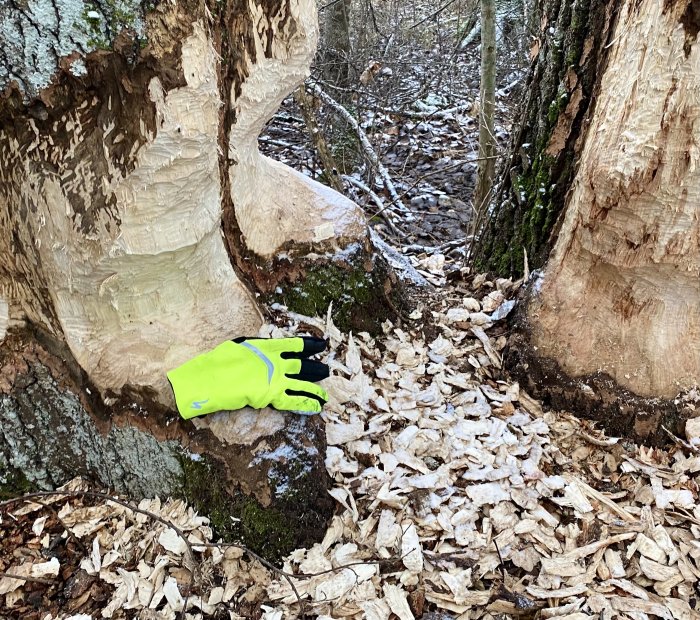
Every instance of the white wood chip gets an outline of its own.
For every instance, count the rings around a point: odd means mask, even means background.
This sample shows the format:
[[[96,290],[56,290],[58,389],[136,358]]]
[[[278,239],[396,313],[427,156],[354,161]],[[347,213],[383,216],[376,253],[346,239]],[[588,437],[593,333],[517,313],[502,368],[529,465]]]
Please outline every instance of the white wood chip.
[[[475,326],[471,328],[472,333],[479,339],[490,361],[496,368],[500,369],[502,365],[501,359],[497,352],[492,347],[490,339],[486,334],[482,327]]]
[[[654,561],[642,555],[639,560],[640,569],[646,577],[655,581],[665,581],[671,579],[680,574],[678,568],[674,567],[669,567]]]
[[[618,551],[616,551],[609,548],[605,550],[604,559],[608,569],[612,578],[624,578],[626,574],[621,555]]]
[[[375,599],[377,600],[365,601],[357,603],[364,613],[365,620],[389,620],[391,614],[391,610],[387,602],[383,599]]]
[[[34,522],[32,527],[32,531],[36,536],[40,536],[43,531],[45,523],[49,516],[43,516],[38,518]]]
[[[162,591],[170,607],[175,611],[180,611],[184,603],[184,600],[180,593],[176,579],[173,577],[168,577],[162,587]]]
[[[635,539],[635,543],[638,551],[642,556],[660,563],[666,563],[667,559],[665,552],[652,540],[642,533],[639,533]]]
[[[326,436],[328,445],[342,445],[361,438],[365,435],[364,422],[358,416],[354,416],[348,423],[340,422],[326,424]]]
[[[578,561],[570,559],[565,556],[557,556],[550,558],[542,557],[541,562],[542,568],[547,574],[562,577],[570,577],[582,574],[586,572],[586,566]]]
[[[401,525],[401,557],[404,565],[410,572],[419,573],[423,570],[423,554],[416,527],[412,521],[403,521]]]
[[[50,560],[46,562],[32,564],[30,576],[38,578],[53,577],[58,575],[60,568],[60,564],[58,559],[54,557]]]
[[[687,601],[676,598],[667,597],[665,600],[665,604],[675,620],[700,620],[700,613],[696,610],[691,608]]]
[[[646,590],[626,579],[611,579],[604,585],[611,585],[632,595],[643,600],[650,600],[650,595]]]
[[[531,595],[539,599],[563,599],[585,593],[589,589],[584,583],[573,587],[551,590],[535,586],[527,586],[526,591]]]
[[[552,618],[559,618],[579,611],[587,600],[585,597],[581,597],[576,599],[570,603],[553,607],[543,608],[540,613],[541,617],[545,620],[548,620]]]
[[[346,367],[348,368],[353,376],[362,373],[362,364],[360,350],[356,344],[352,334],[350,332],[348,339],[345,362]]]
[[[650,601],[641,600],[636,598],[629,598],[617,596],[611,596],[609,600],[613,609],[617,611],[628,613],[636,613],[649,614],[666,619],[671,620],[672,616],[670,612],[663,604]]]
[[[396,615],[401,620],[415,620],[415,618],[409,607],[407,600],[407,592],[397,586],[386,583],[383,587],[384,597],[392,613]]]
[[[314,596],[314,601],[319,603],[327,601],[336,601],[348,593],[354,586],[358,579],[356,573],[349,569],[343,569],[343,570],[326,576],[316,589]]]
[[[158,543],[166,549],[167,551],[176,555],[184,555],[187,551],[187,546],[184,540],[171,528],[167,528],[161,532],[158,538]]]
[[[496,504],[502,501],[506,501],[510,499],[510,494],[499,484],[494,482],[470,486],[466,488],[466,495],[472,500],[476,506],[481,506],[489,504]]]
[[[696,417],[690,419],[686,421],[685,430],[686,437],[690,444],[700,449],[700,417]]]

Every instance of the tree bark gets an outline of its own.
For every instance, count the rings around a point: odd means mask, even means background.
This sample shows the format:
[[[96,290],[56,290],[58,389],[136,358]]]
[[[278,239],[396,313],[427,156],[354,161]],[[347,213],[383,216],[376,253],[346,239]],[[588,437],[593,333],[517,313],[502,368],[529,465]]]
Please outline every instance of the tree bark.
[[[306,78],[317,40],[315,2],[282,0],[160,3],[147,12],[140,3],[96,10],[64,0],[54,0],[48,16],[42,4],[12,4],[0,7],[0,58],[0,187],[0,483],[19,474],[32,484],[49,488],[76,473],[89,474],[115,489],[135,495],[186,494],[204,510],[220,516],[219,529],[230,528],[233,514],[263,541],[281,539],[272,556],[321,534],[332,506],[327,498],[322,429],[316,420],[300,420],[271,411],[213,415],[185,424],[172,415],[173,398],[164,372],[230,337],[256,334],[264,321],[258,298],[269,299],[275,289],[302,291],[311,272],[314,287],[327,275],[351,274],[362,293],[353,315],[379,303],[390,275],[374,254],[362,211],[348,199],[257,152],[257,135],[285,96]],[[290,446],[291,462],[282,463],[264,458],[282,444]],[[317,295],[315,310],[324,312],[330,296]],[[352,291],[346,287],[346,305],[352,305]]]
[[[598,77],[605,68],[609,40],[617,3],[612,0],[539,0],[532,22],[538,24],[537,38],[531,41],[532,63],[525,88],[522,109],[496,191],[491,214],[483,223],[473,253],[477,270],[516,276],[522,275],[525,252],[531,267],[538,268],[544,265],[558,230],[558,222],[587,130],[587,119],[594,109]]]
[[[322,72],[325,80],[339,87],[345,87],[349,86],[350,72],[351,43],[350,32],[350,18],[352,6],[352,0],[335,0],[325,10],[325,36]]]
[[[596,79],[592,89],[594,104],[586,105],[584,84],[577,73],[567,72],[567,84],[577,84],[555,118],[550,135],[535,145],[534,163],[549,162],[540,181],[537,167],[529,173],[546,199],[561,195],[561,203],[546,202],[526,190],[517,207],[506,204],[499,217],[510,209],[510,225],[501,240],[520,240],[525,229],[533,229],[541,243],[527,246],[540,265],[552,238],[557,241],[541,276],[535,280],[524,316],[524,332],[512,343],[512,361],[529,387],[540,383],[540,392],[560,407],[574,400],[581,410],[602,420],[611,429],[658,441],[664,436],[663,426],[682,434],[684,418],[693,413],[673,398],[696,385],[700,376],[700,231],[697,214],[699,175],[696,125],[700,114],[698,100],[700,53],[696,39],[700,26],[700,13],[695,2],[620,1],[609,4],[603,13],[610,34],[606,55],[598,54]],[[565,152],[578,160],[570,183],[559,173],[555,188],[549,189],[554,165]],[[516,155],[512,187],[524,187]],[[584,55],[592,55],[592,34],[584,36]],[[552,216],[565,201],[565,208],[556,227]],[[514,268],[511,255],[501,266]],[[496,241],[495,229],[484,237]]]
[[[476,227],[485,215],[491,197],[495,171],[495,157],[497,145],[494,126],[495,101],[496,59],[496,15],[495,0],[481,0],[481,69],[480,92],[479,125],[479,157],[476,188],[474,194],[474,222]]]
[[[700,152],[696,144],[700,107],[696,95],[700,86],[700,53],[695,39],[700,22],[691,2],[661,3],[648,1],[622,4],[608,67],[602,78],[597,111],[590,120],[589,138],[584,146],[559,237],[545,273],[539,298],[531,313],[538,325],[535,341],[543,354],[556,357],[568,373],[578,375],[601,371],[639,395],[671,398],[700,379],[700,227],[697,216],[700,199],[700,168],[696,165]]]

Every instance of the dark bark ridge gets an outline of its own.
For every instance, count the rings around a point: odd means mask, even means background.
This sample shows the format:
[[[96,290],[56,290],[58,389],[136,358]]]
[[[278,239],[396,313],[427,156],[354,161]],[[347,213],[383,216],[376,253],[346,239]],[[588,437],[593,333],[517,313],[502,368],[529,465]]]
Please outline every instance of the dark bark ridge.
[[[77,75],[70,69],[77,55],[60,57],[50,83],[39,92],[23,92],[18,80],[11,80],[0,94],[0,204],[10,205],[8,210],[0,210],[0,254],[13,259],[0,261],[0,281],[22,290],[18,297],[26,299],[48,323],[47,328],[58,334],[61,330],[50,303],[37,261],[32,230],[37,225],[36,208],[24,186],[30,169],[31,178],[59,182],[71,204],[73,225],[89,245],[96,232],[96,222],[101,219],[118,227],[120,222],[114,211],[114,195],[98,180],[110,178],[110,168],[126,176],[134,168],[137,150],[156,130],[155,106],[148,95],[148,84],[156,76],[167,90],[186,84],[180,67],[181,43],[191,30],[193,16],[203,13],[203,5],[168,7],[165,3],[143,17],[150,39],[143,48],[135,32],[128,28],[117,31],[114,23],[110,32],[114,35],[112,51],[99,49],[82,58],[84,71]],[[9,52],[8,41],[0,36],[0,54]],[[28,18],[17,8],[9,17],[19,20]],[[51,37],[50,22],[42,26],[41,34]],[[85,175],[84,164],[90,162],[93,174]],[[6,23],[0,30],[8,32]],[[100,219],[101,212],[110,217]]]
[[[606,63],[607,54],[606,45],[614,26],[617,3],[613,0],[543,0],[540,5],[541,27],[536,45],[539,51],[533,63],[525,90],[522,114],[512,140],[491,211],[474,252],[476,268],[480,271],[490,271],[506,276],[519,276],[523,273],[524,252],[527,252],[530,267],[537,268],[545,263],[554,241],[569,186],[575,173],[577,158],[585,138],[587,122],[595,104],[595,94]]]

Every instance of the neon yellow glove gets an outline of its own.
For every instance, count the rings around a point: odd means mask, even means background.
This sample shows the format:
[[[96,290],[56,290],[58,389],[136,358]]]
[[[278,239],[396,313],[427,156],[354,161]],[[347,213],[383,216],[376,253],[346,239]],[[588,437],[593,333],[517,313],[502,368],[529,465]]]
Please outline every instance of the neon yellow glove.
[[[327,344],[325,340],[306,337],[276,339],[239,338],[234,341],[227,341],[208,352],[195,357],[167,374],[174,392],[179,413],[185,419],[225,410],[235,410],[247,406],[260,409],[267,406],[309,415],[319,413],[328,396],[324,389],[314,383],[329,376],[328,366],[320,362],[304,359],[324,350]]]

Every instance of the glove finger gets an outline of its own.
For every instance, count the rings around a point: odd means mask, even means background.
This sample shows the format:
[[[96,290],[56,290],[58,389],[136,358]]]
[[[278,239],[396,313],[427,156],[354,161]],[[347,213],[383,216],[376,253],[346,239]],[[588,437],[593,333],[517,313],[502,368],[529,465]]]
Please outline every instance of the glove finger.
[[[288,339],[291,340],[300,340],[302,341],[300,349],[296,348],[293,349],[289,348],[280,355],[284,359],[297,359],[306,358],[319,353],[325,350],[328,344],[327,340],[321,338],[311,337],[304,337],[300,338]]]
[[[301,367],[297,374],[286,374],[290,378],[304,381],[317,382],[322,380],[328,378],[330,373],[328,365],[318,361],[303,359],[301,362]]]
[[[300,374],[302,365],[302,360],[295,358],[292,359],[284,359],[279,363],[282,370],[286,376],[290,376]]]
[[[294,379],[288,379],[285,383],[285,393],[290,394],[302,393],[306,396],[315,398],[324,403],[328,401],[328,393],[319,385],[306,381],[302,381]]]
[[[311,414],[320,413],[322,409],[322,403],[314,397],[303,392],[289,391],[280,402],[273,402],[272,405],[275,409],[286,411],[292,411],[304,414]]]

